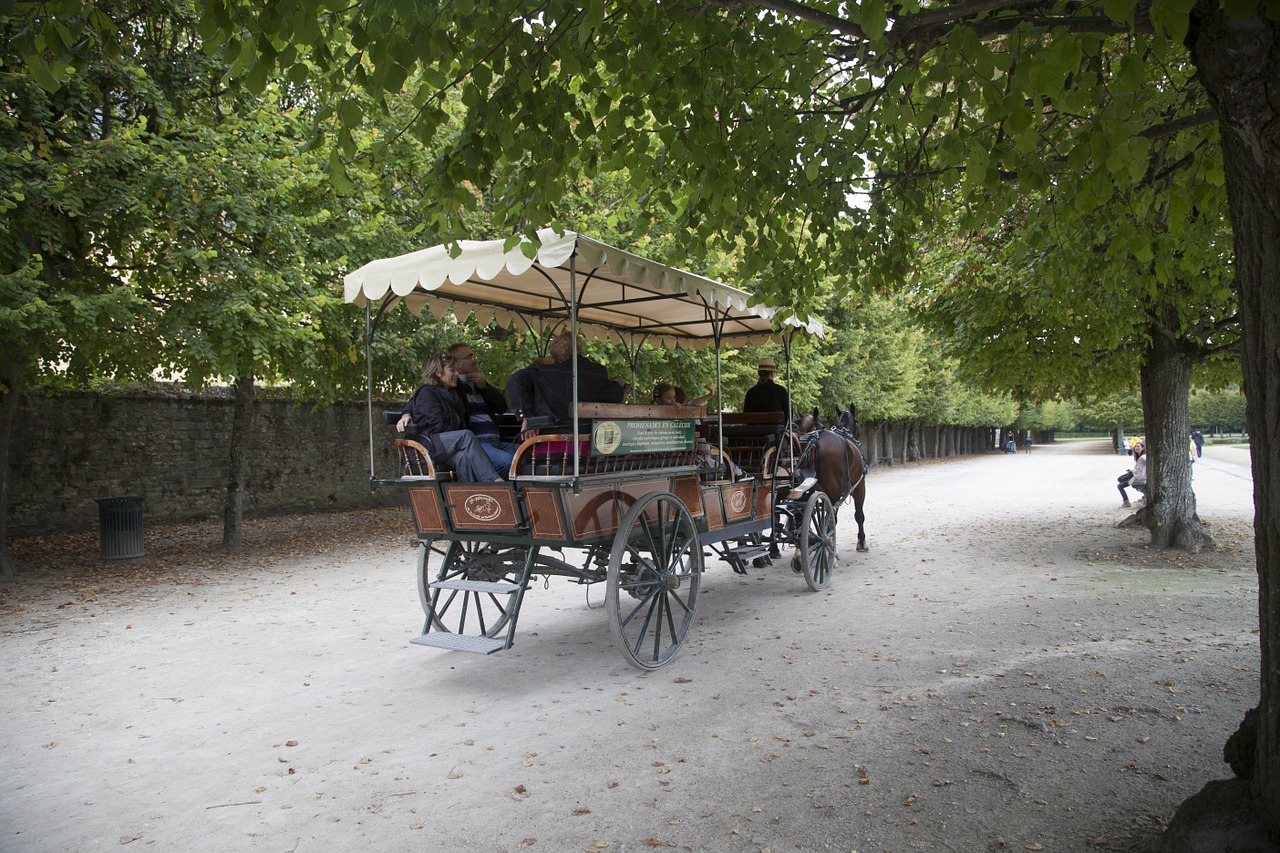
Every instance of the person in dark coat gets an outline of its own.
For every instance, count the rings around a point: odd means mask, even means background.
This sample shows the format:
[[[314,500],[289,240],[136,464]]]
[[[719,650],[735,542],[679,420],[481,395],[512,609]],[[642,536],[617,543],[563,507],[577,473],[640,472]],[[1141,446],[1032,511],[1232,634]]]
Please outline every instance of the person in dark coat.
[[[523,418],[521,439],[536,435],[539,430],[528,428],[527,419],[534,416],[551,416],[558,431],[571,427],[573,422],[573,370],[575,356],[578,370],[578,400],[582,402],[621,403],[625,395],[625,386],[609,378],[606,368],[583,355],[581,338],[577,341],[576,354],[572,334],[566,331],[553,340],[549,348],[551,363],[535,364],[514,373],[508,382],[507,393],[515,412]]]
[[[783,386],[775,383],[776,365],[772,358],[762,358],[758,366],[758,383],[746,392],[742,409],[744,413],[761,412],[777,412],[787,415],[790,411],[788,390]]]
[[[429,444],[432,457],[438,464],[452,468],[458,482],[501,482],[501,478],[473,432],[466,428],[467,416],[466,404],[457,393],[458,377],[455,359],[445,352],[431,357],[423,373],[423,384],[406,406],[408,419]],[[403,431],[405,422],[403,417],[397,426]]]

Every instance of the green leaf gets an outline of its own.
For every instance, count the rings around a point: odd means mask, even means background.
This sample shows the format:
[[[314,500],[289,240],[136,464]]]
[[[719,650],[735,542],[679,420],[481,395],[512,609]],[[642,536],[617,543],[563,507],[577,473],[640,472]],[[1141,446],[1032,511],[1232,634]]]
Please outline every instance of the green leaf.
[[[1157,33],[1163,35],[1175,43],[1183,43],[1189,28],[1189,16],[1196,0],[1153,0],[1150,12],[1150,17]]]
[[[31,55],[26,58],[26,66],[28,71],[39,86],[47,92],[56,92],[61,86],[60,82],[42,58],[37,55]]]
[[[887,15],[884,0],[860,0],[860,24],[865,34],[870,38],[877,38],[884,34],[887,27]]]
[[[1132,23],[1135,11],[1135,0],[1104,0],[1103,5],[1103,12],[1111,19],[1119,23],[1126,24]]]
[[[363,110],[359,104],[353,99],[346,99],[340,105],[338,111],[338,117],[344,127],[350,129],[358,128],[362,123],[364,115]]]

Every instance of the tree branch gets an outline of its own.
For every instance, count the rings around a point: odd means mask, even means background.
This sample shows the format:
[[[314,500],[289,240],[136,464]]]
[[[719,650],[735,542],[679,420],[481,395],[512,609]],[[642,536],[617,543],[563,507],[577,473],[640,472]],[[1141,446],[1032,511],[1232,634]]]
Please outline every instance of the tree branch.
[[[769,9],[783,15],[815,23],[827,28],[864,41],[869,40],[860,25],[846,18],[840,17],[793,0],[704,0],[703,7],[718,7],[728,9],[736,9],[749,6]]]
[[[1142,130],[1136,135],[1151,140],[1169,137],[1188,129],[1216,122],[1219,118],[1215,109],[1207,108],[1194,113],[1171,120]]]

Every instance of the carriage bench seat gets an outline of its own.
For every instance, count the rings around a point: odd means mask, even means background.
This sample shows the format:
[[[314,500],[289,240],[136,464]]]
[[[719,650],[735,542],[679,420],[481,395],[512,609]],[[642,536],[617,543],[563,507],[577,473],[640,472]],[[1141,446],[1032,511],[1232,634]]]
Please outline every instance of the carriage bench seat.
[[[722,446],[737,465],[753,475],[760,476],[765,473],[766,459],[769,449],[776,446],[786,429],[786,416],[782,413],[767,412],[763,413],[726,413],[717,418],[711,417],[706,420],[707,438],[710,444]],[[723,443],[719,432],[721,420],[723,424]]]
[[[454,476],[452,470],[445,466],[437,465],[432,458],[429,448],[429,441],[423,436],[415,431],[411,425],[402,438],[396,438],[397,462],[398,478],[431,478],[443,481],[452,480]],[[401,411],[382,411],[383,424],[394,427],[402,415]]]
[[[516,455],[516,474],[527,476],[574,476],[576,454],[577,475],[612,474],[622,472],[643,471],[696,465],[695,448],[655,448],[641,452],[625,452],[610,454],[593,454],[585,425],[605,421],[635,421],[696,420],[705,414],[705,408],[694,406],[629,405],[616,404],[580,403],[578,407],[579,431],[576,443],[571,433],[536,436],[521,445]]]
[[[420,478],[427,477],[441,481],[452,480],[454,476],[453,472],[445,467],[436,467],[426,443],[413,439],[396,439],[396,444],[399,463],[399,477],[403,479],[409,477]]]

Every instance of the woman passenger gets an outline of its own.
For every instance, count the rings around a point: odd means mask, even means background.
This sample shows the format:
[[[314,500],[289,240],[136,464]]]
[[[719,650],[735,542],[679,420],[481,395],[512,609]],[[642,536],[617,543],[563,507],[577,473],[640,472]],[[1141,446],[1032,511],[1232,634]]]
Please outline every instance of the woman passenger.
[[[409,418],[418,430],[429,442],[433,459],[440,464],[453,469],[458,482],[501,482],[501,478],[473,432],[466,428],[466,405],[456,391],[458,377],[455,358],[445,352],[432,357],[428,362],[422,376],[423,384],[406,407]]]

